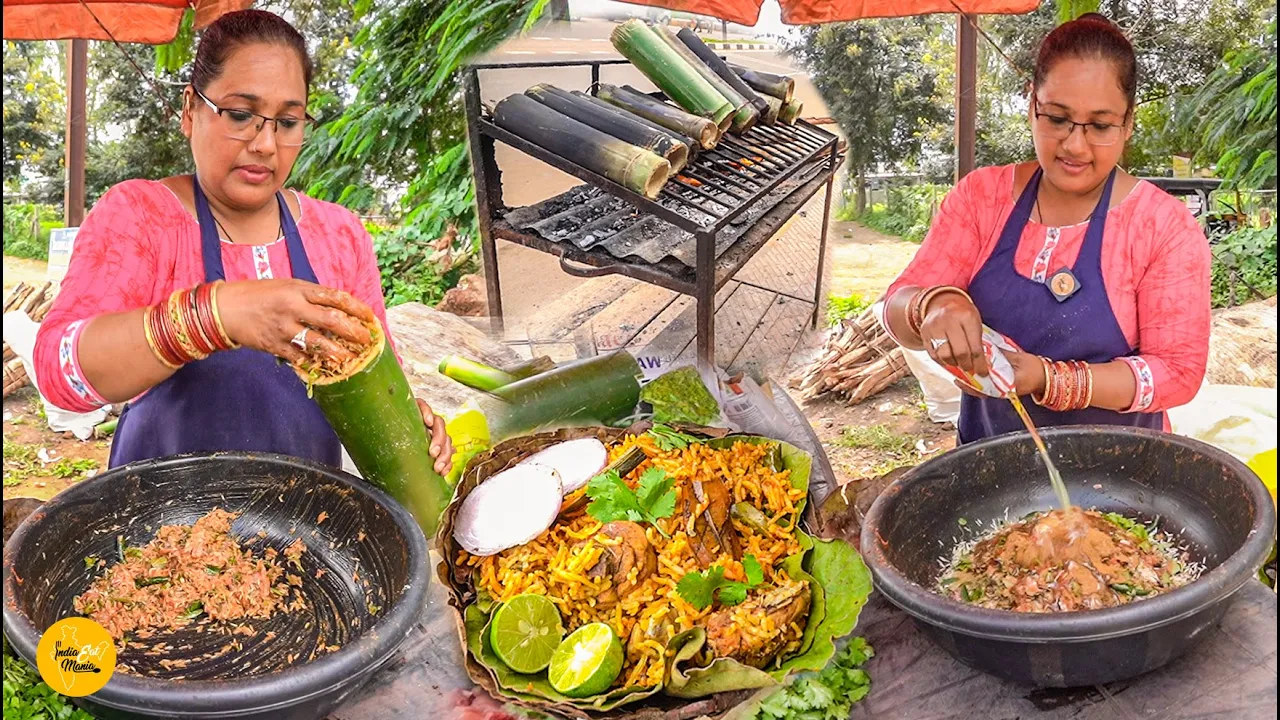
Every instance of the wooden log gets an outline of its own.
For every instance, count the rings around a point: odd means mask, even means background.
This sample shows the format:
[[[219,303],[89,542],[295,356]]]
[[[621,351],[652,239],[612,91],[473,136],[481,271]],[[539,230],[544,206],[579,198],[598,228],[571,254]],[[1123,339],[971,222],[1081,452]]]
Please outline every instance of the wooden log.
[[[2,361],[7,362],[12,359],[16,358],[16,354],[9,345],[8,343],[3,343],[3,356]]]
[[[726,62],[710,48],[689,28],[682,28],[677,34],[678,38],[713,71],[732,87],[737,93],[743,97],[763,116],[768,110],[768,103],[751,88],[734,72],[730,69]]]
[[[56,297],[49,297],[37,308],[30,317],[35,322],[39,323],[44,320],[55,301]]]
[[[21,306],[22,311],[26,313],[30,317],[35,309],[45,300],[47,294],[52,286],[52,282],[46,282],[30,294]]]
[[[494,122],[504,129],[547,150],[605,177],[632,191],[651,199],[656,197],[670,175],[670,165],[667,160],[649,150],[632,145],[564,115],[523,94],[508,96],[494,108]]]
[[[34,288],[23,283],[19,284],[6,302],[4,308],[5,313],[18,309],[25,300],[34,290]]]
[[[667,160],[673,173],[678,172],[686,166],[689,154],[688,147],[672,138],[667,131],[657,131],[618,113],[599,107],[584,99],[552,85],[541,83],[528,88],[525,94],[546,106],[560,113],[632,145],[650,150]]]

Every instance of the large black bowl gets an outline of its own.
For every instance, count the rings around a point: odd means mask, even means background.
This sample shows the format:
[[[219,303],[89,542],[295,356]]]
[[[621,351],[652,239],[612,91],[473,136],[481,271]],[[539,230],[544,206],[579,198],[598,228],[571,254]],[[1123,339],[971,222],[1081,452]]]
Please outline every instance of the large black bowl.
[[[118,468],[60,493],[24,521],[3,550],[4,630],[12,646],[32,665],[41,633],[56,621],[75,614],[71,603],[102,570],[85,568],[88,555],[115,562],[118,534],[130,545],[146,544],[160,525],[190,524],[216,507],[240,513],[231,530],[253,548],[282,550],[300,536],[307,545],[300,574],[308,610],[249,623],[259,633],[252,637],[181,629],[150,640],[181,648],[158,658],[129,647],[118,658],[140,674],[115,673],[104,689],[80,701],[100,718],[256,718],[278,720],[316,720],[335,707],[390,658],[420,614],[429,580],[426,540],[414,518],[387,495],[359,479],[335,469],[289,457],[258,454],[219,454],[152,460]],[[233,639],[243,646],[211,661],[198,658]],[[158,663],[163,658],[192,660],[183,670],[164,671]],[[337,652],[316,652],[323,645],[338,645]]]
[[[1266,488],[1248,468],[1226,453],[1193,439],[1145,430],[1082,426],[1046,430],[1043,434],[1052,457],[1064,477],[1074,503],[1149,521],[1159,518],[1161,529],[1181,534],[1193,557],[1207,567],[1200,579],[1176,591],[1116,608],[1055,614],[1032,614],[976,608],[933,593],[941,557],[948,556],[958,540],[983,531],[976,524],[1053,507],[1056,503],[1043,465],[1027,433],[1006,435],[963,446],[912,469],[883,492],[871,507],[862,529],[861,549],[880,592],[913,617],[925,633],[963,663],[1015,682],[1040,687],[1081,687],[1132,677],[1160,667],[1189,648],[1198,636],[1222,617],[1234,592],[1252,579],[1270,551],[1275,537],[1275,511]]]

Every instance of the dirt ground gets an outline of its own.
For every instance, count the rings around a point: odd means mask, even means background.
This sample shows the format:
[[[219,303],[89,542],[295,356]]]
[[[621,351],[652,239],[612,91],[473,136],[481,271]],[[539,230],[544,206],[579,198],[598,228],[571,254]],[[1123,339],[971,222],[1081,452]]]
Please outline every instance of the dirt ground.
[[[109,440],[80,441],[69,433],[62,434],[51,431],[46,423],[39,397],[29,385],[3,401],[3,448],[4,452],[3,491],[4,498],[31,497],[46,500],[58,492],[100,472],[107,467]]]

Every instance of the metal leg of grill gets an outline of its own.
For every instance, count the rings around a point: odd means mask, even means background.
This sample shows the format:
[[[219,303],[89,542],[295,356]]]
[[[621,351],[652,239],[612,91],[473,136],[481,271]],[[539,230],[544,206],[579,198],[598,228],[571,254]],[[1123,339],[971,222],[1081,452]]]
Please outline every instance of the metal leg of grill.
[[[696,359],[699,370],[711,370],[715,364],[715,334],[714,330],[715,300],[715,234],[703,232],[696,235],[696,310],[697,314]]]
[[[496,211],[503,205],[500,179],[495,157],[495,142],[492,138],[482,135],[471,118],[478,118],[480,114],[480,91],[478,73],[475,68],[469,68],[464,75],[464,102],[468,115],[468,146],[475,180],[478,224],[489,313],[492,333],[501,334],[504,329],[504,323],[496,243],[492,235],[491,223]]]
[[[834,174],[826,184],[823,214],[821,225],[820,240],[814,292],[814,306],[811,323],[815,329],[818,325],[822,297],[821,297],[830,212],[833,192]]]

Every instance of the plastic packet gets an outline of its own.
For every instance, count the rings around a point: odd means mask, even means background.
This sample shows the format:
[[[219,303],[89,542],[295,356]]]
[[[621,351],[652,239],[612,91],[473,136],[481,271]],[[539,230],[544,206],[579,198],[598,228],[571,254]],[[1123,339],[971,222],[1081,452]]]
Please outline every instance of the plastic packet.
[[[984,325],[982,337],[983,352],[990,372],[986,377],[968,373],[957,367],[944,365],[945,369],[955,377],[975,390],[991,397],[1003,398],[1016,389],[1015,375],[1014,370],[1004,353],[1009,352],[1021,352],[1020,348],[1010,339]]]

